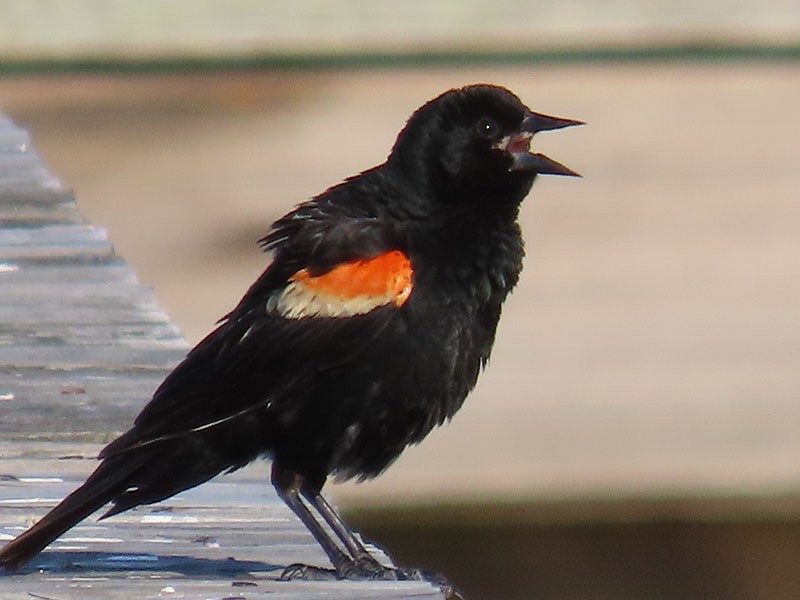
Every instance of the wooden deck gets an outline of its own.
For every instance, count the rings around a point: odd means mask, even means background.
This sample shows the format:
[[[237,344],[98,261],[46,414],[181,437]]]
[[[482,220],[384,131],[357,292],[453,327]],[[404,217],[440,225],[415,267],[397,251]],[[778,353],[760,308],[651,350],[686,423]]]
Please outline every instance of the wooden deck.
[[[43,166],[24,131],[0,116],[0,484],[0,544],[15,537],[74,488],[94,469],[97,451],[127,426],[167,372],[187,351],[187,344],[157,305],[151,290],[139,284],[130,268],[115,253],[103,230],[87,223],[78,210],[71,192]],[[90,518],[63,536],[19,574],[4,576],[0,584],[3,600],[122,598],[306,599],[443,598],[442,592],[425,582],[283,582],[277,580],[285,566],[297,562],[326,565],[326,556],[270,488],[267,465],[257,464],[153,506],[140,508],[100,523]]]

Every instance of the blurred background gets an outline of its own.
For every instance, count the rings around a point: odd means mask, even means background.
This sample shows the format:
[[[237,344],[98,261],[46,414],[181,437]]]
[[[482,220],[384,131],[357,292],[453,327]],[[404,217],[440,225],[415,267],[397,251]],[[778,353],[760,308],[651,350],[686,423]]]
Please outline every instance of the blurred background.
[[[406,118],[423,102],[454,86],[486,81],[511,87],[533,110],[588,121],[589,126],[536,137],[538,149],[584,174],[583,180],[541,178],[522,209],[528,256],[520,285],[506,307],[492,360],[478,387],[454,421],[405,454],[380,480],[366,484],[331,486],[331,493],[357,527],[388,548],[398,562],[445,572],[470,599],[706,599],[797,598],[800,591],[800,207],[800,5],[795,1],[562,0],[306,2],[76,0],[31,2],[0,1],[0,110],[26,128],[52,171],[74,188],[80,208],[93,223],[107,227],[111,240],[194,344],[230,309],[266,264],[255,243],[274,218],[340,180],[383,161]]]

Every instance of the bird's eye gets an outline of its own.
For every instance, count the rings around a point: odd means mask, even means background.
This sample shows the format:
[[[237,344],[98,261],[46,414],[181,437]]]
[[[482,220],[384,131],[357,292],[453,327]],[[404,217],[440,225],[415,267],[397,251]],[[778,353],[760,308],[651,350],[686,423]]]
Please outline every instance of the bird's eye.
[[[485,138],[494,138],[499,130],[497,123],[493,120],[489,118],[483,118],[478,121],[477,126],[477,130],[478,134]]]

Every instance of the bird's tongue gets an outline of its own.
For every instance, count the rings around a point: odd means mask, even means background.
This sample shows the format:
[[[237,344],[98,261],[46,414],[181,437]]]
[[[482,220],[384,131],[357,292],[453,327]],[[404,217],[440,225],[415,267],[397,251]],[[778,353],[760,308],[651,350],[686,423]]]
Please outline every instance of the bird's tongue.
[[[520,153],[527,153],[530,149],[530,145],[533,135],[531,132],[521,132],[511,137],[508,143],[507,151],[513,154]]]

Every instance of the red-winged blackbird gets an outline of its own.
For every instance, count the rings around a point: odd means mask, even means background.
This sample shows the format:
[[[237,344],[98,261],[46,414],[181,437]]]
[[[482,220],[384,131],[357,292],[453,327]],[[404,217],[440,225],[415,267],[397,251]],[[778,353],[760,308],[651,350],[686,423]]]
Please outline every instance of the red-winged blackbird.
[[[162,383],[129,430],[101,451],[102,461],[86,482],[31,528],[0,550],[0,567],[18,568],[68,529],[110,501],[105,518],[139,505],[159,501],[264,456],[272,459],[272,481],[279,495],[303,522],[329,556],[338,577],[410,577],[412,572],[380,566],[320,493],[327,477],[369,479],[383,472],[409,444],[415,444],[454,415],[473,386],[490,353],[503,301],[518,281],[524,252],[517,213],[537,174],[577,175],[566,167],[528,148],[537,131],[567,127],[581,123],[531,112],[515,95],[500,86],[476,85],[446,92],[418,109],[402,131],[385,163],[351,178],[298,207],[274,223],[260,244],[273,255],[271,264],[214,331],[201,341]],[[311,568],[300,565],[287,568],[286,577],[307,574]],[[328,535],[318,518],[327,523],[339,541]]]

